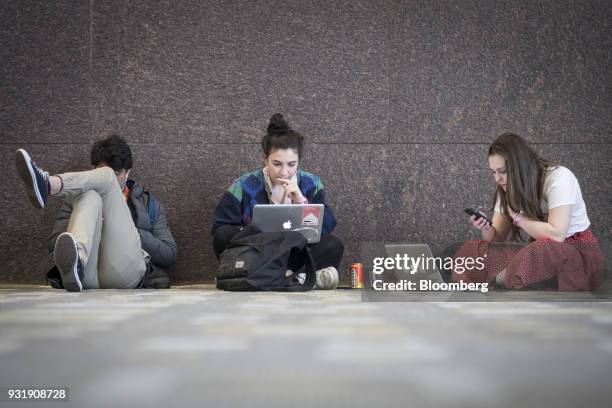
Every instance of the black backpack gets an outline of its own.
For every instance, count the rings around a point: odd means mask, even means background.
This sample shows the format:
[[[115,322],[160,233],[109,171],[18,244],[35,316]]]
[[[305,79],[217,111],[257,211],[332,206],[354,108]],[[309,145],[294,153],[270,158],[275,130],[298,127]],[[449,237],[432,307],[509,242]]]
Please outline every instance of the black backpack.
[[[216,276],[216,288],[231,291],[269,291],[273,290],[282,291],[308,291],[314,287],[316,280],[314,264],[306,238],[299,233],[294,231],[276,232],[262,232],[255,224],[250,224],[233,237],[221,257]],[[307,276],[301,285],[296,275],[303,272]],[[295,273],[289,277],[285,276],[289,268]]]

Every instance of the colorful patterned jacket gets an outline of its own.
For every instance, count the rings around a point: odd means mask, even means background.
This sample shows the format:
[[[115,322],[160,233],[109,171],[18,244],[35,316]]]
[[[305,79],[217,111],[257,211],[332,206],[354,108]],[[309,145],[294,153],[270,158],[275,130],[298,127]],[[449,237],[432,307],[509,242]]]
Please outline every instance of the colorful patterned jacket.
[[[256,204],[270,204],[269,198],[265,188],[263,170],[259,169],[245,174],[238,178],[223,195],[215,210],[214,215],[212,232],[222,225],[239,225],[244,226],[250,224],[252,220],[253,209]],[[325,204],[323,220],[322,235],[330,234],[336,226],[336,220],[332,210],[325,202],[325,192],[323,184],[318,176],[298,169],[297,174],[298,187],[310,204]]]

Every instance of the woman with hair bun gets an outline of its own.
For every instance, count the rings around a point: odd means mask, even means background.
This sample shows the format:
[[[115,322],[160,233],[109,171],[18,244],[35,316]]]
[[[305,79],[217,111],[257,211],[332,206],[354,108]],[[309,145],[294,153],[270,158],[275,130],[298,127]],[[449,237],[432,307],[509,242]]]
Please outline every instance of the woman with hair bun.
[[[337,223],[332,210],[325,202],[325,189],[318,176],[299,169],[299,162],[302,157],[304,141],[303,136],[290,127],[282,114],[276,113],[271,117],[266,133],[261,142],[265,160],[264,168],[244,174],[236,180],[223,195],[214,212],[213,229],[213,249],[218,260],[233,236],[252,221],[253,209],[256,204],[325,204],[321,239],[319,243],[309,245],[317,270],[317,289],[336,289],[339,280],[337,270],[340,264],[344,248],[342,242],[331,234]]]
[[[491,224],[486,218],[471,215],[471,222],[482,234],[482,240],[470,241],[463,245],[456,255],[465,259],[483,257],[485,268],[453,272],[453,280],[467,282],[488,282],[510,289],[548,289],[564,291],[594,290],[603,284],[603,255],[590,228],[590,223],[578,180],[567,167],[552,164],[538,155],[520,136],[510,133],[505,133],[498,137],[489,148],[488,155],[489,166],[496,182],[494,213]],[[509,241],[528,240],[526,245],[507,245],[493,243]]]

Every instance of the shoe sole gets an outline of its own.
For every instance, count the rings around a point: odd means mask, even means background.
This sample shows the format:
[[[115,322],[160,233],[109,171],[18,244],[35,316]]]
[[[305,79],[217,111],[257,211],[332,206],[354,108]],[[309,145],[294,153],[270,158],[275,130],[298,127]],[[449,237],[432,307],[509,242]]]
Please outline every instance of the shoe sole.
[[[44,203],[37,186],[36,177],[33,170],[30,157],[26,151],[22,149],[18,149],[16,153],[16,166],[19,174],[22,180],[25,184],[27,188],[27,194],[33,206],[38,209],[44,208]]]
[[[62,233],[57,239],[54,250],[54,257],[55,263],[62,277],[62,284],[67,291],[74,292],[82,292],[82,283],[78,275],[77,269],[78,255],[78,251],[75,240],[71,234],[67,233]]]

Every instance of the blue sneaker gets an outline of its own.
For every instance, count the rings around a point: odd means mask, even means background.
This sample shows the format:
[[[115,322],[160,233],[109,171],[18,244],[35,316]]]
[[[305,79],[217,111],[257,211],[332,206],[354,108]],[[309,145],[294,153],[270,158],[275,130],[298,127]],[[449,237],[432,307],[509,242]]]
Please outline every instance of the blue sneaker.
[[[65,232],[60,234],[56,242],[54,252],[54,261],[60,273],[63,285],[66,290],[72,292],[79,292],[83,289],[82,284],[84,273],[84,268],[83,263],[78,254],[76,242],[72,234]]]
[[[35,208],[41,209],[44,208],[47,202],[50,189],[49,174],[41,169],[37,167],[26,151],[22,149],[18,149],[16,152],[16,166],[21,178],[27,187],[27,192],[31,202]]]

